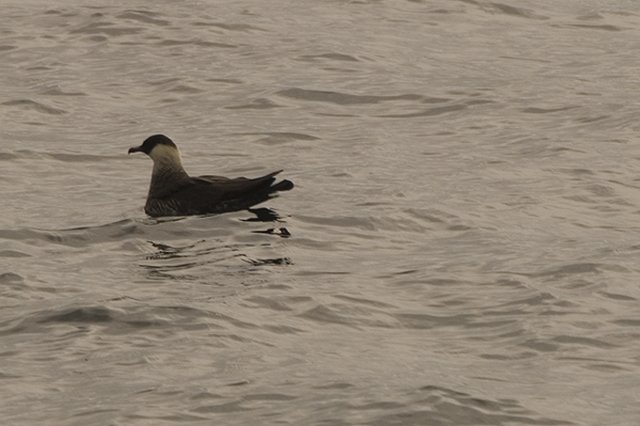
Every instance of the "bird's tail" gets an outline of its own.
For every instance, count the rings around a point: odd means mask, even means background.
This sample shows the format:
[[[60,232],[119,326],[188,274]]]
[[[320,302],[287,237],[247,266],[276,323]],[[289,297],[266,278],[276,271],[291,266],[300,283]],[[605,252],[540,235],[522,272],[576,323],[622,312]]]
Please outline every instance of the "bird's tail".
[[[283,180],[272,185],[264,187],[248,196],[233,200],[226,201],[221,211],[231,211],[248,209],[258,204],[262,203],[278,196],[277,192],[290,190],[294,188],[293,182],[287,180]],[[276,179],[272,177],[272,181]]]
[[[285,179],[269,187],[269,192],[271,193],[279,191],[286,191],[290,190],[294,188],[294,184],[290,181]]]

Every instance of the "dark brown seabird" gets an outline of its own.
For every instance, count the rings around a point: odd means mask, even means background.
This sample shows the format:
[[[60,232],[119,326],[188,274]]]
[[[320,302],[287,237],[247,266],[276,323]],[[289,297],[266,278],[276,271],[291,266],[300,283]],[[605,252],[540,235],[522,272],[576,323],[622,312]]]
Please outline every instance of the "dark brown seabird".
[[[145,206],[145,212],[151,217],[195,215],[243,210],[265,201],[276,196],[278,191],[286,191],[292,189],[294,185],[291,181],[285,180],[275,183],[275,177],[281,170],[256,178],[250,179],[242,177],[232,179],[218,176],[208,176],[190,177],[183,168],[180,153],[175,143],[166,136],[159,134],[148,137],[141,146],[129,148],[128,153],[143,152],[154,161],[150,186]]]

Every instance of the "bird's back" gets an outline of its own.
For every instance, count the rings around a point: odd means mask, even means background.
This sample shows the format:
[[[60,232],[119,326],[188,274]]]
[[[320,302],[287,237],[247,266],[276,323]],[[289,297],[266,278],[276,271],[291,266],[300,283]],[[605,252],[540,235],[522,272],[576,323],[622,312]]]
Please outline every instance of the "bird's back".
[[[209,176],[191,177],[185,180],[173,190],[161,196],[155,196],[149,195],[144,211],[151,216],[175,216],[226,212],[246,209],[273,197],[277,191],[285,191],[293,188],[293,183],[287,180],[280,181],[274,185],[275,177],[281,171],[277,171],[261,177],[250,179],[242,177],[233,179],[217,176]]]

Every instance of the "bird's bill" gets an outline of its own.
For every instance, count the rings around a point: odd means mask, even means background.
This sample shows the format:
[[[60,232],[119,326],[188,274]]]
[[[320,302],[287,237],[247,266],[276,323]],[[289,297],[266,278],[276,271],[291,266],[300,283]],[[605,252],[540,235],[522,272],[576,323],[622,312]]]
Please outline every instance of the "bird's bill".
[[[140,146],[136,146],[138,147],[133,147],[128,150],[128,154],[134,153],[137,152],[142,152],[142,147]]]

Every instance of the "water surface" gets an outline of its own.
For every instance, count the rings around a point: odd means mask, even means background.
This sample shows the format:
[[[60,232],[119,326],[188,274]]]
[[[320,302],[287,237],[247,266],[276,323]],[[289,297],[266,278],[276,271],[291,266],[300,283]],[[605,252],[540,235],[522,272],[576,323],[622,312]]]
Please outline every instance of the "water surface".
[[[635,2],[565,1],[333,1],[113,2],[96,5],[30,0],[2,4],[0,36],[0,392],[3,424],[107,425],[268,424],[324,425],[636,425],[640,419],[640,319],[638,278],[640,189],[638,170],[640,9]],[[297,188],[261,207],[273,209],[280,219],[260,221],[251,212],[161,220],[148,219],[142,211],[152,163],[143,156],[126,156],[127,149],[159,131],[171,136],[182,149],[185,166],[190,173],[253,176],[282,168]]]

